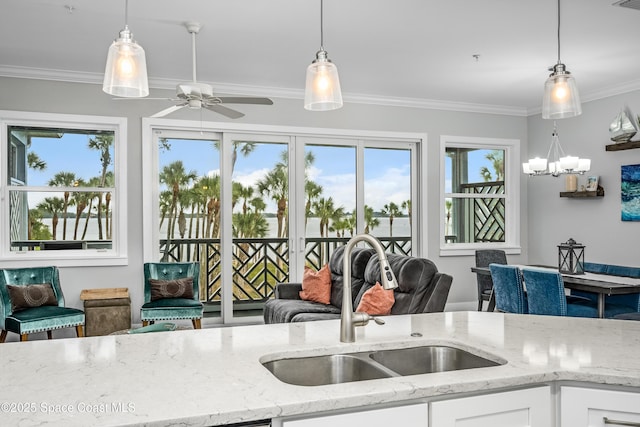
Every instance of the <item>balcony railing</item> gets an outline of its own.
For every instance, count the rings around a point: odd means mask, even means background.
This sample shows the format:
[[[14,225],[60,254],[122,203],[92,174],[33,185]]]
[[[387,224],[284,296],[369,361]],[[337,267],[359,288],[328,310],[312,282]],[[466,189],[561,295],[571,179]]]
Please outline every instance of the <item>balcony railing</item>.
[[[289,281],[289,238],[244,238],[242,239],[233,239],[232,251],[233,257],[233,302],[263,302],[273,297],[275,284]],[[222,287],[221,243],[220,239],[161,239],[160,244],[161,261],[170,262],[189,262],[198,261],[201,265],[201,300],[208,302],[220,302]],[[336,248],[347,243],[350,238],[306,238],[305,263],[314,269],[318,269],[325,265]],[[381,237],[386,252],[411,255],[411,237]]]

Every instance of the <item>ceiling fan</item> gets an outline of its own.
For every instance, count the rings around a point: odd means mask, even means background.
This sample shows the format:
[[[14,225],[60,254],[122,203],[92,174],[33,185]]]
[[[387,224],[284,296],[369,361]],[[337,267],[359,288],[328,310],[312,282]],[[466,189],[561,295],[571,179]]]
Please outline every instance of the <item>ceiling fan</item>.
[[[227,107],[222,104],[245,104],[272,105],[273,101],[269,98],[257,97],[242,97],[216,96],[211,85],[204,83],[197,82],[196,75],[196,36],[202,26],[196,22],[186,22],[185,26],[192,37],[192,55],[193,81],[186,83],[178,84],[176,88],[176,98],[168,98],[176,104],[151,116],[155,118],[163,117],[185,107],[192,109],[207,109],[232,119],[236,119],[244,116],[244,114],[236,110]]]

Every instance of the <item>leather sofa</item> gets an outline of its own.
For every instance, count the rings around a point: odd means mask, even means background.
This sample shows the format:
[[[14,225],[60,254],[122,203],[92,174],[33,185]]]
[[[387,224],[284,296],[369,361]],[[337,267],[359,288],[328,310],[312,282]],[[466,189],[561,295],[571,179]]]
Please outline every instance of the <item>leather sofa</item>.
[[[385,254],[398,281],[398,288],[394,290],[395,302],[391,310],[391,315],[444,311],[446,302],[452,282],[452,276],[439,272],[434,263],[427,259],[395,254]],[[275,298],[266,302],[264,309],[264,319],[267,324],[335,319],[340,317],[343,281],[343,258],[344,246],[336,249],[330,258],[329,267],[331,274],[331,290],[330,305],[300,299],[299,293],[302,289],[301,283],[278,283],[275,289]],[[355,248],[351,255],[351,284],[354,308],[358,306],[363,294],[380,280],[378,256],[373,249]]]

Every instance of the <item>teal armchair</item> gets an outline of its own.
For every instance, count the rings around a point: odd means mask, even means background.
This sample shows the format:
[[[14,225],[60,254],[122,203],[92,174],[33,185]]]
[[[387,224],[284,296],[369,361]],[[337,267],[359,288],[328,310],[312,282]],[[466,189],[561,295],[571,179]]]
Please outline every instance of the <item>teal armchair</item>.
[[[184,319],[191,319],[194,329],[201,329],[201,319],[203,315],[203,305],[200,301],[199,294],[199,274],[200,267],[198,262],[191,262],[187,263],[144,263],[144,303],[141,308],[141,319],[144,327],[157,321]]]
[[[64,297],[60,284],[58,267],[36,267],[31,268],[4,269],[0,270],[0,343],[5,342],[8,331],[20,334],[20,341],[26,341],[31,333],[46,331],[48,339],[52,339],[52,330],[70,327],[75,327],[77,336],[84,337],[85,313],[78,309],[65,307]]]

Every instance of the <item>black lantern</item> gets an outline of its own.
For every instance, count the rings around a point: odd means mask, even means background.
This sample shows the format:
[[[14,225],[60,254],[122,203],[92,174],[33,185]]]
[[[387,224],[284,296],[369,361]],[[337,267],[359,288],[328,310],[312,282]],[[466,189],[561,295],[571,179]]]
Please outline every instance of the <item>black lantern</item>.
[[[567,274],[576,274],[574,275],[584,274],[584,250],[585,246],[578,243],[573,239],[571,237],[567,242],[558,245],[558,268],[560,273]]]

